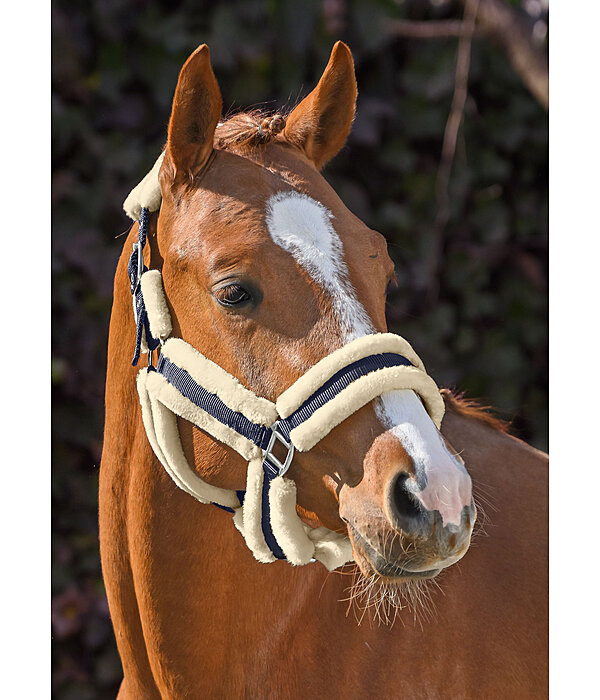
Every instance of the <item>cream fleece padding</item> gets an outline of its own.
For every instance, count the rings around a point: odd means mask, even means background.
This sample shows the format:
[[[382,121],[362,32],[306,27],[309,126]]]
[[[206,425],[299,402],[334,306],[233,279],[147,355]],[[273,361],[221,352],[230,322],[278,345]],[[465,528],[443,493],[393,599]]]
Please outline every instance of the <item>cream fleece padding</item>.
[[[296,510],[296,487],[294,482],[279,475],[272,481],[269,493],[270,519],[273,533],[287,559],[291,564],[300,566],[309,563],[315,553],[315,545],[308,536]]]
[[[290,437],[295,447],[301,451],[308,451],[335,427],[366,404],[384,392],[396,389],[411,389],[421,397],[432,420],[439,429],[444,413],[444,402],[434,381],[425,373],[416,367],[402,366],[395,366],[374,371],[357,379],[344,389],[336,396],[318,409],[305,421],[290,432]]]
[[[233,522],[236,528],[241,534],[245,538],[244,534],[243,513],[243,507],[235,509],[234,513],[232,517]]]
[[[186,342],[178,338],[170,338],[163,347],[162,354],[191,375],[193,379],[209,392],[217,395],[229,408],[240,413],[253,422],[267,426],[271,426],[279,417],[274,403],[264,398],[257,396],[242,385],[240,381],[218,365],[207,358]]]
[[[263,563],[270,563],[277,560],[270,550],[264,539],[261,526],[262,506],[262,487],[264,474],[262,464],[262,455],[258,455],[250,461],[248,467],[246,490],[243,507],[243,535],[248,546],[257,560]]]
[[[141,354],[145,354],[148,353],[148,347],[146,337],[145,329],[143,327],[142,329],[142,333],[140,346],[140,350]]]
[[[146,388],[147,371],[143,370],[138,373],[136,381],[142,413],[142,419],[146,433],[151,446],[156,456],[167,471],[171,474],[163,453],[157,440],[154,425],[154,419],[152,409],[152,403]],[[206,501],[179,484],[176,484],[199,500],[204,503]]]
[[[158,178],[158,174],[164,158],[164,152],[162,152],[158,158],[150,171],[144,178],[130,193],[123,204],[123,208],[126,214],[135,221],[139,221],[142,206],[146,207],[152,212],[159,209],[162,201],[162,196]]]
[[[286,418],[298,408],[319,388],[337,372],[351,363],[359,360],[370,355],[388,352],[400,354],[404,356],[424,373],[425,371],[423,363],[406,340],[397,335],[389,333],[383,333],[363,336],[338,349],[318,362],[278,397],[276,404],[280,416]]]
[[[150,372],[146,379],[146,387],[152,400],[158,401],[175,414],[187,420],[203,430],[213,437],[235,450],[247,460],[251,459],[257,448],[251,441],[228,426],[223,424],[185,397],[158,372]]]
[[[349,538],[345,536],[322,527],[317,529],[308,529],[308,536],[314,541],[315,547],[314,558],[321,562],[330,572],[354,559],[352,548]]]
[[[214,502],[231,508],[239,507],[239,501],[235,492],[208,484],[191,469],[183,451],[178,431],[176,416],[158,402],[153,402],[153,413],[156,436],[165,458],[168,472],[178,486],[199,500],[206,503]]]
[[[169,337],[172,329],[171,317],[168,308],[163,286],[161,274],[159,270],[152,269],[144,272],[141,278],[141,290],[148,318],[150,330],[153,337],[164,341]]]
[[[301,524],[305,534],[300,540],[307,550],[313,551],[312,558],[320,562],[331,572],[335,569],[353,560],[353,554],[350,541],[347,536],[331,531],[324,527],[312,528],[302,522]],[[243,508],[236,508],[232,519],[235,526],[245,539]],[[300,565],[300,561],[305,564],[310,562],[311,558],[306,559],[306,555],[297,561],[295,565]],[[263,549],[260,558],[256,557],[260,561],[265,558]],[[311,545],[306,544],[306,538],[312,541]],[[258,541],[261,547],[263,541],[259,536]],[[297,513],[294,513],[294,519],[299,520]],[[250,544],[246,539],[248,547],[252,550]],[[286,549],[282,546],[283,551],[287,554]],[[274,557],[269,561],[277,561]],[[277,533],[278,541],[281,534]],[[262,536],[262,529],[258,534]],[[262,480],[259,485],[262,489]],[[273,527],[273,517],[271,521]]]
[[[191,469],[183,451],[177,425],[177,419],[175,415],[157,400],[153,398],[147,389],[148,379],[155,374],[142,370],[138,373],[137,384],[141,407],[144,426],[150,443],[158,459],[177,486],[201,502],[206,503],[215,502],[231,508],[239,508],[239,501],[234,491],[210,485],[203,480]]]

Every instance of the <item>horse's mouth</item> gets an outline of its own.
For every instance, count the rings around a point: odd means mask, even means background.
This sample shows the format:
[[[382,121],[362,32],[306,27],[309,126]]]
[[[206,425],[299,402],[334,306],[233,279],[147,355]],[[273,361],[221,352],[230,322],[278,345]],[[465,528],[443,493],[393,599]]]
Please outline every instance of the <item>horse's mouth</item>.
[[[385,581],[396,581],[410,579],[431,579],[438,575],[442,569],[441,568],[418,571],[411,571],[403,568],[399,565],[387,559],[364,538],[350,523],[348,527],[350,533],[356,560],[357,563],[365,575],[374,573],[378,575]],[[369,572],[363,570],[365,568],[369,569]]]

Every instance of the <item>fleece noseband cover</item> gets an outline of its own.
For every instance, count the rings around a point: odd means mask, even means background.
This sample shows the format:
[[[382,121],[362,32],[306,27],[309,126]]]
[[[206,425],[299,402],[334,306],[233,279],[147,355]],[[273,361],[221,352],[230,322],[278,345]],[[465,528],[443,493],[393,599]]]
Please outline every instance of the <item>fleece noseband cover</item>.
[[[417,393],[436,426],[440,427],[445,407],[437,386],[408,342],[401,337],[390,333],[368,335],[357,339],[320,360],[278,397],[275,403],[254,394],[229,373],[180,338],[170,338],[172,326],[159,270],[146,270],[142,255],[145,242],[148,211],[160,208],[159,159],[153,169],[127,199],[124,206],[129,216],[140,221],[139,241],[134,247],[129,266],[137,330],[134,365],[142,352],[148,352],[149,366],[139,371],[137,385],[145,430],[153,452],[177,486],[202,503],[212,503],[232,513],[235,525],[258,561],[268,563],[280,559],[299,566],[318,560],[330,571],[354,559],[348,537],[322,527],[313,529],[302,522],[296,511],[296,485],[284,476],[296,451],[308,451],[353,413],[388,390],[409,389]],[[176,419],[183,418],[240,454],[248,463],[246,491],[233,491],[208,484],[191,468],[184,454]],[[283,463],[273,454],[276,441],[288,452]],[[151,363],[153,349],[161,348],[156,366]]]

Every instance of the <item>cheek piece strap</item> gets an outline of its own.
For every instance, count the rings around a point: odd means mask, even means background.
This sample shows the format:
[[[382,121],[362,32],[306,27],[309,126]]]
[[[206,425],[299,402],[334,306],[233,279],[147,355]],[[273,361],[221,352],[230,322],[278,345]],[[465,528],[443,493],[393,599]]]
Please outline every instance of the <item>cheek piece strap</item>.
[[[297,514],[295,482],[285,476],[296,451],[308,451],[344,420],[384,392],[408,388],[416,392],[439,430],[444,413],[444,403],[437,386],[408,342],[398,335],[387,333],[368,335],[355,340],[320,360],[278,397],[275,403],[254,394],[229,373],[180,338],[171,337],[171,320],[159,270],[147,270],[143,263],[149,206],[140,206],[131,216],[139,220],[139,236],[130,258],[128,272],[130,277],[136,326],[136,338],[133,365],[137,365],[141,353],[148,353],[148,366],[138,372],[137,385],[145,430],[154,453],[176,485],[201,503],[211,503],[231,513],[234,524],[257,560],[264,563],[285,560],[295,566],[319,560],[329,571],[353,560],[352,548],[348,537],[323,527],[312,528],[302,522]],[[246,489],[235,491],[209,485],[191,468],[184,454],[178,430],[177,417],[181,417],[240,454],[248,463]],[[161,347],[156,365],[152,363],[153,350]]]

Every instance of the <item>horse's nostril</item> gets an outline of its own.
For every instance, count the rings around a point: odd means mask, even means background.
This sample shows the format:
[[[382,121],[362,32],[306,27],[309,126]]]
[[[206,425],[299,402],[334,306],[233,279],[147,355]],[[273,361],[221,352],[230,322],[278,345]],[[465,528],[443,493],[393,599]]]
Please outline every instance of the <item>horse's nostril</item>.
[[[407,487],[407,482],[410,477],[405,473],[401,473],[397,477],[392,489],[392,502],[397,516],[410,519],[422,517],[422,510]]]

